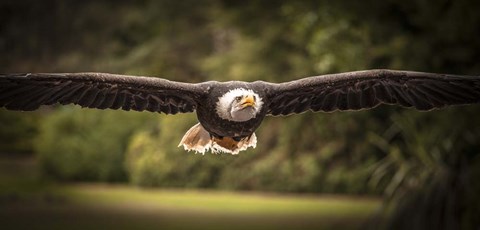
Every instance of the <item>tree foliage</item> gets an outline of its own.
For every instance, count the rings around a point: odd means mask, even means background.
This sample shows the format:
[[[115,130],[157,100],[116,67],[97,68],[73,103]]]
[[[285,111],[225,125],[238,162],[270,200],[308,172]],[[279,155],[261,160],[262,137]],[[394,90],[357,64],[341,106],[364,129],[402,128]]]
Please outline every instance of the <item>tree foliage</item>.
[[[124,181],[126,177],[125,171],[123,165],[125,151],[129,143],[129,139],[136,129],[140,129],[148,125],[149,118],[151,119],[153,114],[143,113],[134,113],[110,111],[98,111],[94,110],[84,111],[69,106],[61,108],[44,119],[39,128],[40,134],[36,140],[35,147],[44,175],[62,180],[70,180],[83,181],[87,180],[110,181]]]

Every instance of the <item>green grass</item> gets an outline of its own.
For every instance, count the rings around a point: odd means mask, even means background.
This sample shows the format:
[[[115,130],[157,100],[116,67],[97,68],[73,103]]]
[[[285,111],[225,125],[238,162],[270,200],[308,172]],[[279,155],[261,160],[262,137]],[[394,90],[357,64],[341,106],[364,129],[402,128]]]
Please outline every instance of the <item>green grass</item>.
[[[368,217],[379,205],[379,201],[371,198],[358,198],[335,196],[305,196],[251,193],[206,191],[150,189],[146,190],[123,186],[118,186],[91,184],[61,186],[49,192],[45,200],[34,202],[24,201],[2,204],[0,214],[2,221],[2,229],[106,229],[110,228],[121,229],[274,229],[356,229],[363,224]]]
[[[103,205],[141,205],[144,207],[153,207],[204,212],[218,212],[234,214],[257,214],[264,215],[268,214],[303,215],[313,215],[326,217],[346,215],[365,216],[365,211],[371,212],[378,207],[378,200],[365,198],[355,198],[340,196],[285,195],[262,193],[231,192],[192,190],[174,190],[140,189],[126,186],[96,185],[77,185],[64,188],[64,192],[77,203]]]
[[[366,197],[284,194],[252,192],[238,192],[203,190],[142,189],[124,185],[84,184],[55,185],[47,183],[40,183],[32,171],[34,163],[27,161],[20,163],[16,160],[2,160],[0,164],[0,229],[227,229],[231,230],[238,229],[359,229],[380,206],[379,199]]]

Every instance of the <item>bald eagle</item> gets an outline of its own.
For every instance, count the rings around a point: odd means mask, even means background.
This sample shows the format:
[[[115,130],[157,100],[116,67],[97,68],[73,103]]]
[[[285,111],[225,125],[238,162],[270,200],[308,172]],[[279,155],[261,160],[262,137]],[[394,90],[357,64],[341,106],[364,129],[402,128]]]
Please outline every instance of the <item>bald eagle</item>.
[[[480,103],[480,77],[388,70],[369,70],[309,77],[284,83],[272,83],[263,81],[247,82],[238,81],[220,82],[212,81],[194,84],[171,81],[159,78],[110,74],[106,73],[50,73],[0,74],[0,106],[12,110],[28,111],[37,109],[41,105],[64,104],[76,104],[84,107],[102,109],[117,109],[156,112],[170,114],[196,112],[199,123],[190,128],[180,142],[179,147],[183,146],[188,151],[192,150],[203,154],[208,151],[236,154],[250,147],[256,147],[257,139],[254,132],[267,115],[274,116],[296,114],[308,111],[318,112],[349,111],[373,108],[381,104],[395,104],[424,111],[454,105]]]

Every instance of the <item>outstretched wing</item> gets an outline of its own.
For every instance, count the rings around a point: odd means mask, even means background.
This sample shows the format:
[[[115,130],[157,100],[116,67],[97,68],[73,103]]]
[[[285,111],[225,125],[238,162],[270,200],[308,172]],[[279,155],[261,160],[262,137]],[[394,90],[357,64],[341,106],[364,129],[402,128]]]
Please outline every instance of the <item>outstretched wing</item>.
[[[419,110],[428,110],[452,105],[480,103],[480,77],[451,75],[404,71],[382,70],[362,71],[318,76],[277,84],[269,84],[268,100],[269,102],[268,115],[285,115],[303,112],[307,110],[329,112],[340,110],[358,110],[372,108],[382,104],[396,104],[406,107],[413,107]]]
[[[158,112],[169,114],[175,114],[179,112],[193,112],[196,108],[198,99],[204,95],[205,91],[201,84],[192,84],[176,82],[158,78],[140,77],[102,73],[65,73],[61,74],[45,73],[34,73],[30,74],[6,74],[0,75],[0,107],[6,107],[7,109],[28,111],[37,109],[40,105],[65,104],[73,103],[84,107],[102,109],[116,109]]]

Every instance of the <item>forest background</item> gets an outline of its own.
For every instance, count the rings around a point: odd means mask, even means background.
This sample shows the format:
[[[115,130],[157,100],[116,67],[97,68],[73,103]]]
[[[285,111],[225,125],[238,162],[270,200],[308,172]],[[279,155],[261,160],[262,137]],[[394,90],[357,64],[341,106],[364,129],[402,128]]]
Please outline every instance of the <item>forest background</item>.
[[[57,181],[124,183],[144,187],[182,188],[366,195],[382,195],[394,204],[398,220],[405,218],[439,220],[444,217],[465,227],[478,226],[480,209],[480,115],[480,106],[474,105],[424,112],[391,106],[381,106],[373,110],[357,112],[309,113],[286,117],[268,117],[257,132],[259,143],[257,148],[237,155],[194,154],[176,147],[182,136],[197,121],[194,114],[169,115],[108,110],[102,111],[83,109],[77,106],[47,106],[36,112],[16,112],[0,110],[0,154],[5,155],[33,155],[38,159],[41,176]],[[416,1],[412,0],[364,1],[230,1],[222,0],[148,1],[1,1],[0,6],[0,72],[104,72],[161,77],[172,80],[189,82],[241,80],[246,81],[260,80],[277,82],[330,73],[383,68],[469,75],[480,75],[480,2],[467,0]],[[432,210],[441,210],[439,214],[432,214]]]

